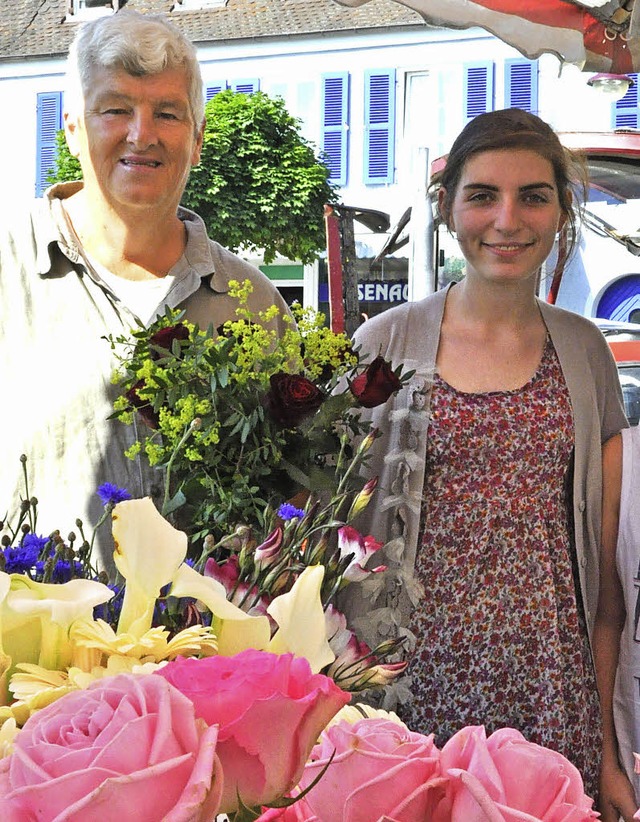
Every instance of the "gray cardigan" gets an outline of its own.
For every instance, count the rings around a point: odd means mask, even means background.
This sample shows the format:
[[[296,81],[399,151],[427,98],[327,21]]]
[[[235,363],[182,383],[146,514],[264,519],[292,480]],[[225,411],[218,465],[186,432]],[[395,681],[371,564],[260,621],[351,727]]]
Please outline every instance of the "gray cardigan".
[[[406,628],[411,609],[419,603],[422,592],[413,575],[417,548],[421,501],[424,485],[430,394],[447,291],[443,290],[418,302],[404,304],[367,321],[356,331],[355,342],[362,355],[382,355],[394,365],[417,371],[408,385],[387,403],[370,411],[371,420],[382,433],[371,449],[367,473],[380,479],[375,495],[367,510],[366,530],[358,523],[360,529],[385,542],[383,562],[389,566],[383,577],[374,574],[360,586],[349,586],[342,604],[352,624],[371,647],[397,634],[412,638]],[[540,301],[539,308],[559,358],[572,403],[575,433],[573,488],[574,537],[578,561],[580,585],[590,637],[596,612],[599,580],[599,547],[601,523],[601,444],[627,425],[615,363],[601,332],[588,319]]]

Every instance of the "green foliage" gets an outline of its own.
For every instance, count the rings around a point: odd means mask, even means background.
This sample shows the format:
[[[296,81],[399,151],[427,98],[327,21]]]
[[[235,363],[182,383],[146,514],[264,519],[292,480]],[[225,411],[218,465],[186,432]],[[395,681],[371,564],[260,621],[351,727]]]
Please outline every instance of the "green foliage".
[[[70,153],[66,140],[64,130],[62,129],[56,133],[56,156],[54,169],[49,170],[47,177],[48,181],[51,185],[56,182],[73,181],[82,179],[82,171],[78,159]]]
[[[111,340],[121,364],[116,380],[121,388],[114,415],[129,423],[136,408],[156,429],[128,454],[140,455],[166,471],[164,515],[183,509],[177,518],[196,540],[210,532],[218,540],[242,523],[263,528],[268,506],[275,507],[301,490],[332,492],[340,479],[339,466],[353,436],[368,430],[369,424],[360,423],[357,402],[345,383],[341,393],[334,391],[339,378],[354,375],[359,364],[348,337],[326,329],[323,316],[309,309],[295,308],[296,323],[290,325],[280,338],[268,325],[278,311],[276,306],[255,316],[245,307],[251,285],[248,280],[243,284],[231,282],[231,292],[240,299],[236,318],[227,322],[220,337],[212,327],[203,332],[169,309],[152,327],[133,332],[133,342],[128,336]],[[289,425],[270,410],[271,376],[292,375],[293,385],[283,399],[304,412]],[[319,400],[306,408],[305,399],[309,394]],[[182,338],[172,339],[179,329]]]
[[[231,249],[264,250],[264,263],[272,261],[277,253],[307,263],[314,260],[318,250],[326,245],[324,229],[323,205],[337,201],[335,191],[328,181],[329,169],[316,158],[312,145],[300,135],[299,121],[289,115],[282,99],[272,99],[260,91],[250,95],[225,90],[213,98],[206,106],[207,121],[200,164],[192,172],[183,200],[184,204],[198,212],[203,218],[212,237]]]
[[[206,123],[200,164],[192,170],[182,200],[183,205],[196,211],[203,218],[210,236],[231,250],[263,251],[265,264],[271,263],[277,254],[306,263],[311,263],[326,244],[323,211],[324,204],[336,202],[336,191],[328,181],[329,169],[316,158],[313,146],[300,133],[300,122],[289,114],[281,98],[273,99],[260,91],[250,95],[229,91],[218,93],[206,106]],[[49,176],[50,182],[76,180],[82,177],[78,161],[70,155],[62,130],[57,137],[56,169]]]

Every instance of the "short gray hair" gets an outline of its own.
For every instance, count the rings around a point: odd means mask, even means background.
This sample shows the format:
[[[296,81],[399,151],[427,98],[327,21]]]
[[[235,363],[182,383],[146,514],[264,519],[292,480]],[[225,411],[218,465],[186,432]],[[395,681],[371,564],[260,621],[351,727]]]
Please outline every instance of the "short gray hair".
[[[195,130],[199,129],[204,117],[204,101],[202,77],[195,47],[175,25],[159,14],[143,14],[133,10],[124,9],[114,14],[88,21],[80,26],[69,49],[66,76],[65,109],[71,111],[80,104],[90,84],[93,70],[97,67],[111,69],[120,68],[133,76],[155,75],[167,69],[183,68],[186,72],[189,91],[189,104]]]

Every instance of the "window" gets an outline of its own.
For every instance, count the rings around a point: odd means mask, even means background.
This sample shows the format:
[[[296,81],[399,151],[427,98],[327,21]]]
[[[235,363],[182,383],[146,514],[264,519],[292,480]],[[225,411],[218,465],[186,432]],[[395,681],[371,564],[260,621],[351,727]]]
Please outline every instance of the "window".
[[[326,74],[322,76],[322,124],[321,145],[324,156],[324,161],[330,169],[330,181],[338,185],[343,186],[347,184],[348,174],[349,120],[349,75],[346,71],[341,73]]]
[[[172,10],[174,11],[185,10],[217,8],[224,8],[227,4],[228,0],[176,0],[176,3]]]
[[[206,84],[205,93],[205,101],[207,102],[213,98],[217,94],[224,90],[231,89],[236,92],[251,94],[259,90],[259,80],[255,79],[242,79],[244,80],[214,82]]]
[[[634,81],[623,97],[612,105],[613,115],[612,128],[631,128],[635,129],[640,128],[640,76],[638,73],[628,74]]]
[[[467,64],[464,68],[464,113],[465,123],[482,113],[493,110],[494,106],[494,66],[493,62]]]
[[[505,61],[505,108],[519,108],[537,115],[538,109],[538,62],[524,59],[510,59]]]
[[[365,134],[364,157],[364,182],[368,184],[394,183],[395,117],[395,70],[376,71],[372,70],[365,73]]]
[[[124,6],[127,0],[69,0],[68,14],[77,18],[85,19],[107,15],[117,11],[120,7]]]
[[[47,173],[55,167],[56,147],[56,134],[62,127],[62,92],[47,92],[37,94],[37,118],[36,169],[36,196],[41,196],[43,192],[48,186]]]

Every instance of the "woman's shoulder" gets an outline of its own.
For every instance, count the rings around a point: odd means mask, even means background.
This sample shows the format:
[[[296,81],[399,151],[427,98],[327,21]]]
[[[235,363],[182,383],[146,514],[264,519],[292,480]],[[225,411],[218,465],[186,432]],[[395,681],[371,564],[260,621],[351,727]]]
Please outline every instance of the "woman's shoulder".
[[[586,317],[571,310],[540,300],[538,300],[543,315],[554,318],[556,322],[564,323],[582,329],[587,333],[595,332],[600,333],[598,328],[591,318]]]
[[[565,333],[574,334],[574,339],[583,344],[590,341],[606,349],[607,345],[604,336],[592,318],[586,317],[564,308],[539,301],[542,315],[550,330],[558,329]]]

